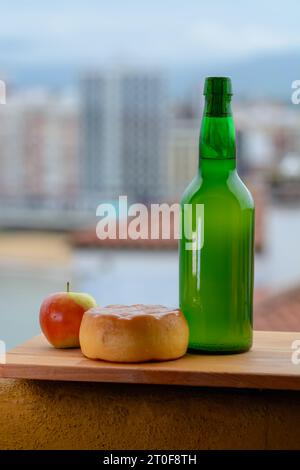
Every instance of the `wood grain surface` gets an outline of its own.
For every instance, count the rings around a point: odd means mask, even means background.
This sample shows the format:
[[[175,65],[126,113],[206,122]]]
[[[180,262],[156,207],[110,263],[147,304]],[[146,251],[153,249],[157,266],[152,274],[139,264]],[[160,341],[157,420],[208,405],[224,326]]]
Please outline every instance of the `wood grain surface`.
[[[252,350],[244,354],[222,355],[188,354],[180,359],[166,362],[137,364],[121,364],[90,360],[84,357],[79,349],[59,350],[50,346],[42,335],[33,338],[7,353],[6,364],[0,364],[0,378],[11,378],[72,381],[160,384],[190,386],[198,386],[240,388],[300,390],[300,366],[292,363],[292,344],[294,340],[300,340],[300,332],[265,332],[261,331],[254,334],[254,344]]]

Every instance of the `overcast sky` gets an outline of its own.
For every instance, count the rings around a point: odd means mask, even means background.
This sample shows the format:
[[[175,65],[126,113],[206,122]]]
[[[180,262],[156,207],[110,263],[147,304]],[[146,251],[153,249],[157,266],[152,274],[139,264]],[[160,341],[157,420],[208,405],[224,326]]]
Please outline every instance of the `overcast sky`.
[[[265,53],[297,49],[300,45],[299,19],[300,15],[300,0],[273,1],[268,0],[114,0],[11,0],[7,2],[1,1],[0,60],[4,63],[16,62],[21,64],[66,63],[83,65],[92,63],[101,64],[120,62],[155,64],[185,64],[198,63],[223,59],[232,60]]]

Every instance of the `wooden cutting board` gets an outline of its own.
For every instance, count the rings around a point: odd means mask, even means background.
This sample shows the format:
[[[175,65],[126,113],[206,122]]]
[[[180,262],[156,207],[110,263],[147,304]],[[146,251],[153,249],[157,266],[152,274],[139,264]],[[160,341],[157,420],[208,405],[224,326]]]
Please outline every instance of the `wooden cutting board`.
[[[300,333],[274,332],[255,332],[253,349],[247,353],[231,355],[218,355],[188,354],[179,360],[158,363],[130,364],[119,364],[89,360],[84,357],[79,349],[63,350],[57,350],[50,346],[42,335],[35,337],[7,353],[6,364],[0,365],[0,377],[11,378],[74,381],[162,384],[174,385],[243,388],[300,390],[300,364],[296,365],[292,363],[292,344],[294,340],[300,340]]]

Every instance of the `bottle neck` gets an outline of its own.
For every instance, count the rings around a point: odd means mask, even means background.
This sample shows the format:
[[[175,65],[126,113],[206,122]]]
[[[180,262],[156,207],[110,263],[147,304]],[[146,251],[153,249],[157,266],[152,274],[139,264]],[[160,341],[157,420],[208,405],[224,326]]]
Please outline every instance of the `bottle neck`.
[[[220,174],[235,170],[236,166],[236,153],[235,128],[231,108],[231,95],[212,94],[206,96],[205,104],[200,134],[199,157],[199,165],[200,173],[216,173]]]

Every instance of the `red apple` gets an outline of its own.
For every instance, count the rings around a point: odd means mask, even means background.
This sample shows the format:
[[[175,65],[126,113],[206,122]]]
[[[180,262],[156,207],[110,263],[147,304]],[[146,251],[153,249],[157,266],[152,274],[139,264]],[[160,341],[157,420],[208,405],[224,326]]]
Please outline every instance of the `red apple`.
[[[56,348],[76,348],[80,346],[79,341],[79,331],[83,315],[89,308],[96,306],[96,302],[92,296],[84,293],[69,292],[69,283],[67,283],[67,292],[59,292],[48,296],[42,303],[39,316],[41,329],[49,342]]]

